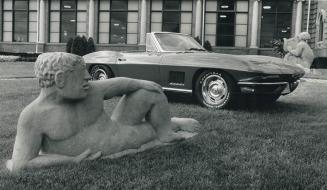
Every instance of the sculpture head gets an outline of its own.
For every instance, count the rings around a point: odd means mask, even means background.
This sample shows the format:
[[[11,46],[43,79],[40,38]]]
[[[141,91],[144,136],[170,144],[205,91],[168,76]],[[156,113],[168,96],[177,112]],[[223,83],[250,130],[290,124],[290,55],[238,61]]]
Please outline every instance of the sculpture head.
[[[55,52],[53,53],[44,53],[40,55],[35,63],[35,74],[39,81],[39,86],[44,89],[45,88],[54,88],[57,90],[58,94],[65,98],[71,99],[75,99],[84,98],[87,94],[89,88],[88,81],[91,78],[85,69],[85,63],[82,57],[72,54],[60,52]]]
[[[307,32],[302,32],[300,33],[296,36],[300,42],[302,39],[303,41],[308,40],[311,38],[309,33]]]

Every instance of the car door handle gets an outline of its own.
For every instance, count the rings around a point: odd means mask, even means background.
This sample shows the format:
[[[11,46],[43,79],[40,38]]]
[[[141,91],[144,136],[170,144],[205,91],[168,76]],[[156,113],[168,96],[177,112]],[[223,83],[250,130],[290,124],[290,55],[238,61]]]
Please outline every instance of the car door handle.
[[[118,58],[118,61],[126,61],[126,59],[122,58]]]

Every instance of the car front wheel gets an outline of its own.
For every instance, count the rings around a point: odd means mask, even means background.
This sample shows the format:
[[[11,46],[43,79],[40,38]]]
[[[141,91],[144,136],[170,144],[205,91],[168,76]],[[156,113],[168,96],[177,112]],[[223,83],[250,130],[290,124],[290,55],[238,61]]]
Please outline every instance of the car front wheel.
[[[107,67],[102,65],[96,65],[91,68],[90,74],[92,78],[92,80],[103,80],[108,79],[113,77],[112,73],[110,69],[110,68]]]
[[[206,107],[218,109],[227,107],[231,105],[234,100],[235,83],[234,82],[232,78],[228,75],[222,72],[218,71],[203,71],[205,72],[201,73],[196,82],[195,87],[195,95],[198,100],[202,105]]]

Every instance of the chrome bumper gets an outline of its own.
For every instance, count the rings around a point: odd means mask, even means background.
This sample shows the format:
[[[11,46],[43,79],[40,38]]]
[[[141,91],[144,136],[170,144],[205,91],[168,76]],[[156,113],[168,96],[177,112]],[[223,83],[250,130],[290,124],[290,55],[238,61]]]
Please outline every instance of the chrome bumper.
[[[291,83],[285,82],[268,82],[264,83],[252,82],[238,82],[238,84],[240,87],[242,93],[249,94],[280,94],[285,95],[289,93],[290,93],[296,89],[299,83],[299,80],[296,81]]]

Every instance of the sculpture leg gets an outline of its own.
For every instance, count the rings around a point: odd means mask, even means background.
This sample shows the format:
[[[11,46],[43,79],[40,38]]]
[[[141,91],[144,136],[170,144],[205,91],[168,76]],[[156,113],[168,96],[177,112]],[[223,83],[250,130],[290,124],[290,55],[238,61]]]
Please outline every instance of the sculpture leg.
[[[168,102],[166,96],[162,93],[158,93],[145,90],[142,89],[128,95],[123,96],[116,107],[112,114],[111,119],[123,124],[130,125],[137,125],[141,124],[145,120],[150,123],[153,128],[156,132],[157,136],[161,142],[169,142],[184,139],[177,133],[173,132],[174,125],[171,121],[171,119]]]

